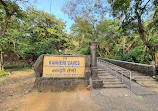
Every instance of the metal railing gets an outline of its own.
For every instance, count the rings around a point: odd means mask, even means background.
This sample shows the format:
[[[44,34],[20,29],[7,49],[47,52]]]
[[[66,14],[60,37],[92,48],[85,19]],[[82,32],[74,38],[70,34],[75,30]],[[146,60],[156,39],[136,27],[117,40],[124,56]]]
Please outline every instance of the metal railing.
[[[98,67],[103,69],[108,72],[112,75],[116,77],[122,81],[124,83],[132,90],[132,76],[130,71],[126,69],[113,64],[108,62],[103,59],[105,58],[102,58],[98,57],[97,60],[97,65]],[[128,73],[125,73],[126,72]]]

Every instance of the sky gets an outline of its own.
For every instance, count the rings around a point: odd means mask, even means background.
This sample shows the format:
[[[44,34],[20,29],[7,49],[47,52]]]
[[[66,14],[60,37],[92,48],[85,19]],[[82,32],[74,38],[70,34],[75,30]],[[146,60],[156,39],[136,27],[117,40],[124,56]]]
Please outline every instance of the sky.
[[[50,13],[56,16],[57,19],[63,19],[63,22],[66,22],[66,27],[67,33],[70,33],[70,29],[71,25],[75,22],[69,18],[67,14],[63,14],[65,13],[61,11],[62,8],[66,2],[71,1],[69,0],[30,0],[33,1],[37,1],[34,3],[35,2],[30,3],[34,6],[35,9]],[[108,13],[106,16],[106,18],[110,18],[111,19],[111,17],[109,17]]]
[[[34,3],[33,4],[33,5],[35,9],[50,13],[56,16],[57,19],[63,19],[63,22],[66,22],[66,29],[68,33],[69,33],[71,25],[74,23],[73,20],[69,19],[68,15],[64,14],[61,10],[61,9],[66,2],[70,0],[38,0]]]

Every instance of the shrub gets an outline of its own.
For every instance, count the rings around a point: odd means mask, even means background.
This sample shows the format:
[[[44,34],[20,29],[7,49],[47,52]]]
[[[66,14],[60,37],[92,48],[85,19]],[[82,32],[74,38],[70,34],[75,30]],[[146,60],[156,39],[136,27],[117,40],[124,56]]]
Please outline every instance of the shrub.
[[[6,72],[4,70],[0,70],[0,77],[6,76]]]

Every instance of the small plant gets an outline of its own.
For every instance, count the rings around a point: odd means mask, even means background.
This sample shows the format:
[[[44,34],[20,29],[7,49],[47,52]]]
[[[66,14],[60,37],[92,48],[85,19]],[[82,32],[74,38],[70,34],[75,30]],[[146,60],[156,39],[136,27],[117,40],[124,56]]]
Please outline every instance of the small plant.
[[[6,72],[4,70],[0,70],[0,77],[6,76]]]

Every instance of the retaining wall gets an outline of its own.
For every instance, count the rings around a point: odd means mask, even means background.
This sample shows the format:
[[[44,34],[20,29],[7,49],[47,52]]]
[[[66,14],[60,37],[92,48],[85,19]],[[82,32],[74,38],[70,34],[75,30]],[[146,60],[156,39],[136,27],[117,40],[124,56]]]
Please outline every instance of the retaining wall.
[[[138,63],[130,62],[117,60],[111,59],[103,58],[104,60],[111,63],[119,66],[130,70],[137,71],[144,74],[145,75],[151,76],[155,75],[155,67],[154,69],[153,65],[142,64]]]

